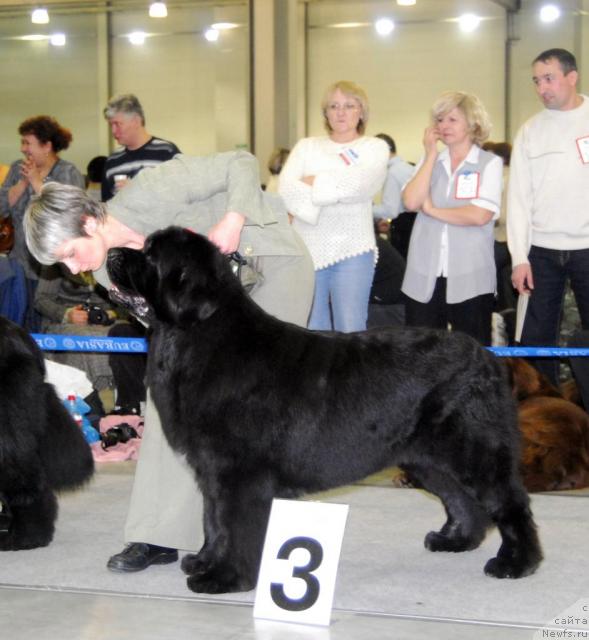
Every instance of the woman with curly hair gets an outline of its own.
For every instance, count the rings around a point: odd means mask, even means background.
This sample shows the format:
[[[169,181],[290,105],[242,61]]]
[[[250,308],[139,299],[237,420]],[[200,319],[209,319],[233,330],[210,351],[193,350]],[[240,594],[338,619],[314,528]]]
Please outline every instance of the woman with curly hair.
[[[58,154],[69,147],[72,140],[71,132],[59,124],[55,118],[43,114],[27,119],[19,125],[18,132],[21,137],[21,152],[25,158],[12,163],[9,172],[0,189],[0,216],[4,217],[10,215],[15,229],[14,244],[9,256],[17,261],[23,268],[26,281],[29,304],[24,323],[29,330],[38,330],[32,307],[32,302],[40,271],[40,267],[27,249],[22,225],[25,212],[33,194],[39,192],[45,182],[56,182],[73,185],[84,188],[85,184],[83,176],[73,164],[60,158]]]
[[[500,212],[502,184],[502,160],[479,146],[489,137],[490,121],[485,109],[478,97],[461,92],[445,92],[434,103],[431,113],[431,124],[425,131],[423,140],[425,155],[418,164],[412,179],[404,186],[403,197],[407,210],[418,211],[412,232],[402,290],[406,295],[406,321],[408,325],[460,330],[489,346],[491,338],[491,322],[496,286],[496,272],[494,258],[494,223]],[[442,142],[446,147],[438,152],[438,142]]]

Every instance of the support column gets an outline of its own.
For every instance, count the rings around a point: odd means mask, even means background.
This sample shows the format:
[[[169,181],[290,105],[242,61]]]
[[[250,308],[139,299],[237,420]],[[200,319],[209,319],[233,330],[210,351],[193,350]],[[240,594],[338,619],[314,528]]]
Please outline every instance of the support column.
[[[268,173],[266,163],[273,150],[279,146],[292,148],[295,142],[306,134],[305,109],[305,48],[304,17],[305,5],[301,6],[296,0],[250,0],[249,14],[250,32],[250,149],[259,160],[263,182],[267,181]]]
[[[97,122],[98,152],[102,155],[109,155],[112,151],[112,139],[108,123],[103,116],[103,110],[108,100],[111,96],[112,86],[111,43],[110,12],[96,13],[97,51],[97,94],[98,98],[97,111]]]
[[[275,13],[273,0],[250,0],[249,14],[250,42],[250,150],[257,156],[260,166],[262,183],[266,181],[268,173],[266,167],[267,160],[275,145],[275,116],[276,88],[274,80],[275,76],[275,26],[274,21]]]

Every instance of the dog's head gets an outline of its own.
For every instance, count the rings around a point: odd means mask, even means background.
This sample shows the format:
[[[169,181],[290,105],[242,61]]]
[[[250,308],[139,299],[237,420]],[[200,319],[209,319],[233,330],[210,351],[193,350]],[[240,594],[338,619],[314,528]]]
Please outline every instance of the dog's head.
[[[108,254],[107,267],[109,275],[115,287],[111,292],[111,297],[118,303],[130,308],[133,313],[148,324],[156,320],[181,326],[187,326],[204,321],[211,317],[227,298],[228,292],[240,289],[240,283],[233,273],[225,256],[203,236],[178,227],[170,227],[150,235],[141,251],[123,248],[111,249]]]
[[[502,358],[503,364],[507,367],[509,377],[515,398],[519,401],[521,401],[529,397],[536,396],[561,397],[561,393],[553,386],[547,378],[531,365],[521,358],[510,358]]]

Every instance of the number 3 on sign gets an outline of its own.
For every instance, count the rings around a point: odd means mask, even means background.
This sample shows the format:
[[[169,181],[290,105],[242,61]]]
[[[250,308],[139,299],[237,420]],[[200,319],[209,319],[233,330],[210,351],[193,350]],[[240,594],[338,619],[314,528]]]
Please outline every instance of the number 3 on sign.
[[[339,558],[348,510],[348,505],[274,499],[268,525],[256,593],[254,616],[260,618],[329,626]]]

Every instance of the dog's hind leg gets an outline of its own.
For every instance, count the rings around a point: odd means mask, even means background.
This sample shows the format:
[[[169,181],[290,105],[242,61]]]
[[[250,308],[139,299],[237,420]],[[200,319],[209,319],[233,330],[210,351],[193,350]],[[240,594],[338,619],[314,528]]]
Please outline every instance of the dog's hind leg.
[[[447,515],[447,520],[439,532],[432,531],[427,534],[424,541],[425,547],[431,551],[461,552],[478,548],[485,536],[487,527],[492,523],[478,501],[468,494],[460,483],[449,475],[430,466],[404,465],[402,466],[429,492],[439,497],[443,504]]]
[[[502,543],[496,557],[489,560],[486,564],[484,570],[487,575],[499,578],[519,578],[534,573],[542,559],[542,552],[535,525],[529,505],[529,498],[519,480],[514,479],[510,484],[509,490],[503,489],[503,496],[499,491],[491,490],[482,501],[497,526],[502,538]]]

